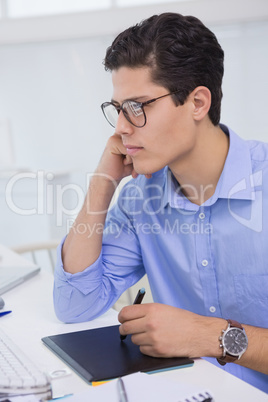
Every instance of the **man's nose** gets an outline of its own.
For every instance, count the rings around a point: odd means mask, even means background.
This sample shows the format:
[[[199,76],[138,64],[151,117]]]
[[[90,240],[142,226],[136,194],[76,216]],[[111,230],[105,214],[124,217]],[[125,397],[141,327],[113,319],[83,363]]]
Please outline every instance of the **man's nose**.
[[[134,133],[133,132],[134,126],[129,122],[123,113],[122,110],[120,110],[116,124],[115,129],[116,134],[122,135],[126,135]]]

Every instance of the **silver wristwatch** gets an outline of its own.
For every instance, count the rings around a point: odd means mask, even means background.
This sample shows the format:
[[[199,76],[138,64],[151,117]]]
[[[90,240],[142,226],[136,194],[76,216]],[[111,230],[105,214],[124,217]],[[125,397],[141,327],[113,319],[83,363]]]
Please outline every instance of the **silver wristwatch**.
[[[248,346],[248,339],[244,329],[241,324],[236,321],[228,319],[228,326],[226,330],[222,330],[222,334],[219,338],[220,342],[220,346],[223,350],[223,356],[217,359],[217,360],[221,365],[225,365],[226,363],[233,362],[241,357],[245,352]]]

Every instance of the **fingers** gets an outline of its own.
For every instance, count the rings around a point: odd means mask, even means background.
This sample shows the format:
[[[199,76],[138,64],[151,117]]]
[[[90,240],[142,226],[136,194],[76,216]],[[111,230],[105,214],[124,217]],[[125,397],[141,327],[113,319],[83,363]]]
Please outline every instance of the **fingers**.
[[[181,327],[179,324],[180,320],[175,316],[181,311],[177,308],[156,303],[148,303],[148,304],[128,306],[123,308],[120,312],[118,318],[122,324],[119,329],[121,335],[131,335],[132,342],[139,346],[142,353],[152,356],[159,357],[165,357],[176,356],[180,354],[177,346],[178,340],[177,326]]]
[[[132,172],[132,176],[135,180],[138,176],[138,174],[133,168]]]
[[[140,346],[140,352],[144,354],[153,357],[174,357],[171,355],[172,356],[168,356],[165,354],[161,353],[156,350],[155,349],[152,345],[144,345]],[[133,343],[135,343],[134,341]]]
[[[132,164],[133,164],[133,162],[131,156],[130,157],[127,153],[124,158],[123,162],[125,166]]]
[[[145,317],[147,308],[147,305],[145,304],[141,305],[134,305],[123,307],[119,313],[118,318],[119,322],[122,323],[133,320]]]
[[[112,154],[119,156],[123,156],[123,165],[127,167],[128,167],[133,170],[129,170],[129,174],[131,174],[134,179],[138,177],[139,174],[135,171],[133,164],[133,160],[131,156],[127,154],[127,152],[125,146],[123,145],[121,136],[117,134],[115,134],[109,138],[109,147],[111,151]],[[152,178],[152,174],[145,174],[144,176],[148,179]]]
[[[135,178],[137,178],[139,174],[133,169],[132,173],[132,177]],[[144,176],[148,179],[150,179],[152,176],[152,174],[145,174]]]
[[[111,151],[111,153],[116,154],[122,155],[126,155],[126,149],[123,144],[121,136],[117,134],[113,134],[109,139],[107,143]]]
[[[145,325],[144,318],[136,320],[128,321],[124,323],[119,327],[119,331],[121,335],[132,335],[132,339],[134,335],[140,335],[144,333],[145,329],[144,330]],[[135,341],[132,342],[140,345],[139,340],[141,338],[139,338]]]
[[[130,165],[132,165],[131,175],[135,180],[138,176],[138,174],[135,170],[133,166],[133,162],[132,157],[127,154],[124,159],[123,162],[125,166]]]
[[[131,305],[133,306],[128,306],[123,308],[120,312],[118,316],[118,320],[123,324],[119,327],[119,331],[121,335],[139,334],[145,331],[146,321],[145,319],[146,315],[146,305]]]

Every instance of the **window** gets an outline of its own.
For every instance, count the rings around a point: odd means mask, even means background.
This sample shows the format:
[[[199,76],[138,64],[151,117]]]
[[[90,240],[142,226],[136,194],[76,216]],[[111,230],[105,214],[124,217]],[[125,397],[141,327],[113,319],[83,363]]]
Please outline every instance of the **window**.
[[[115,2],[116,6],[121,7],[130,7],[142,5],[150,5],[164,3],[166,2],[162,0],[116,0]],[[184,0],[170,0],[167,2],[172,3],[178,2],[177,3]],[[190,1],[192,0],[187,0]]]
[[[7,0],[8,12],[8,17],[12,18],[29,17],[44,15],[59,14],[86,11],[90,11],[98,9],[108,9],[111,5],[111,0],[99,0],[95,1],[89,0],[22,0]]]

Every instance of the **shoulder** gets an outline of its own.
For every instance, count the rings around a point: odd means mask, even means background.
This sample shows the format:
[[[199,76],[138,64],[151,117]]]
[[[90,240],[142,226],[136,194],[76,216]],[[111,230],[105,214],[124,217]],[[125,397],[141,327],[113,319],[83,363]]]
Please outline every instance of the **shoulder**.
[[[262,184],[266,186],[267,186],[268,182],[268,144],[264,142],[252,140],[247,141],[247,143],[249,149],[251,161],[252,169],[252,173],[255,177],[254,182],[256,179],[257,176],[258,178],[258,183],[261,179]]]
[[[239,162],[242,163],[246,161],[249,157],[252,164],[253,170],[255,166],[265,166],[268,161],[268,143],[263,141],[255,140],[247,140],[239,136],[232,130],[228,127],[221,124],[221,126],[224,131],[227,129],[229,132],[231,146],[233,146],[233,153],[235,157],[240,159]],[[243,158],[244,160],[240,160]]]
[[[268,194],[268,144],[261,141],[251,140],[246,141],[249,150],[251,161],[252,173],[251,180],[253,185],[254,182],[255,187],[261,185],[262,187],[262,191],[266,190],[265,193]]]
[[[252,161],[259,162],[268,162],[268,143],[254,140],[248,140],[250,141],[246,141],[249,149]]]

